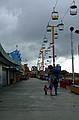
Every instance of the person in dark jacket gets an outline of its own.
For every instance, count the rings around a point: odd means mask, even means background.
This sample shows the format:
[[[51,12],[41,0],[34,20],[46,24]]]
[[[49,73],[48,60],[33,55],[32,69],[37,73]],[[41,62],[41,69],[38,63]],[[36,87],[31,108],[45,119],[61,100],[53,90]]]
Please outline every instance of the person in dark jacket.
[[[58,80],[55,78],[53,82],[54,87],[55,91],[56,96],[57,95],[57,91],[58,85]]]

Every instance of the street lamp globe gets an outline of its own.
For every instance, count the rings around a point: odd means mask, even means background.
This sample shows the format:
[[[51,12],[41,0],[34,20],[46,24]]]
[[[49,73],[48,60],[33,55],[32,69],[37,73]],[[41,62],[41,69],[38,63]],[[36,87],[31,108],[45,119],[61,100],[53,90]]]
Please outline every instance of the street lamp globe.
[[[74,29],[74,27],[70,27],[70,28],[71,33]]]

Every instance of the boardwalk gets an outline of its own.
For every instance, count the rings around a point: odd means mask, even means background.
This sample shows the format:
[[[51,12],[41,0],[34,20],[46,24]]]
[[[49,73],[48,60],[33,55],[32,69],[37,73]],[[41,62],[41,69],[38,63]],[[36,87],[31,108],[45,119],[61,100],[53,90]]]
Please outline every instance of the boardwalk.
[[[58,94],[56,97],[54,94],[54,90],[53,92],[53,96],[51,96],[50,97],[49,92],[47,96],[44,95],[43,88],[44,84],[49,84],[45,81],[42,81],[38,79],[34,78],[35,79],[30,79],[26,81],[22,81],[15,84],[11,86],[3,88],[4,89],[0,91],[0,120],[79,120],[79,95],[76,95],[72,93],[68,90],[66,90],[59,88],[58,90]]]

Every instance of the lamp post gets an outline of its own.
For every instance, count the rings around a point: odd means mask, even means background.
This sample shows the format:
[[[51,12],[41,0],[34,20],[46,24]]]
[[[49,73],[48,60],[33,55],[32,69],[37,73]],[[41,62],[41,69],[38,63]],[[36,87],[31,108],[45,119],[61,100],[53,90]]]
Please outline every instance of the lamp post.
[[[73,43],[73,39],[72,41],[73,36],[72,31],[73,33],[74,27],[70,27],[71,35],[71,50],[72,62],[72,75],[73,85],[74,83],[74,56]]]

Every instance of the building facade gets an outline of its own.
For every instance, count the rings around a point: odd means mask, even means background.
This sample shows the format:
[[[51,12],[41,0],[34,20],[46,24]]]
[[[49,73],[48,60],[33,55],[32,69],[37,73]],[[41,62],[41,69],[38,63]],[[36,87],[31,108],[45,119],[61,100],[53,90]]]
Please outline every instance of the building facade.
[[[6,53],[3,48],[1,44],[0,45],[0,86],[3,86],[15,83],[16,81],[20,80],[20,73],[21,71],[20,70],[15,67],[17,66],[21,66],[21,63],[17,61],[15,61],[12,57],[8,56],[10,55]]]

